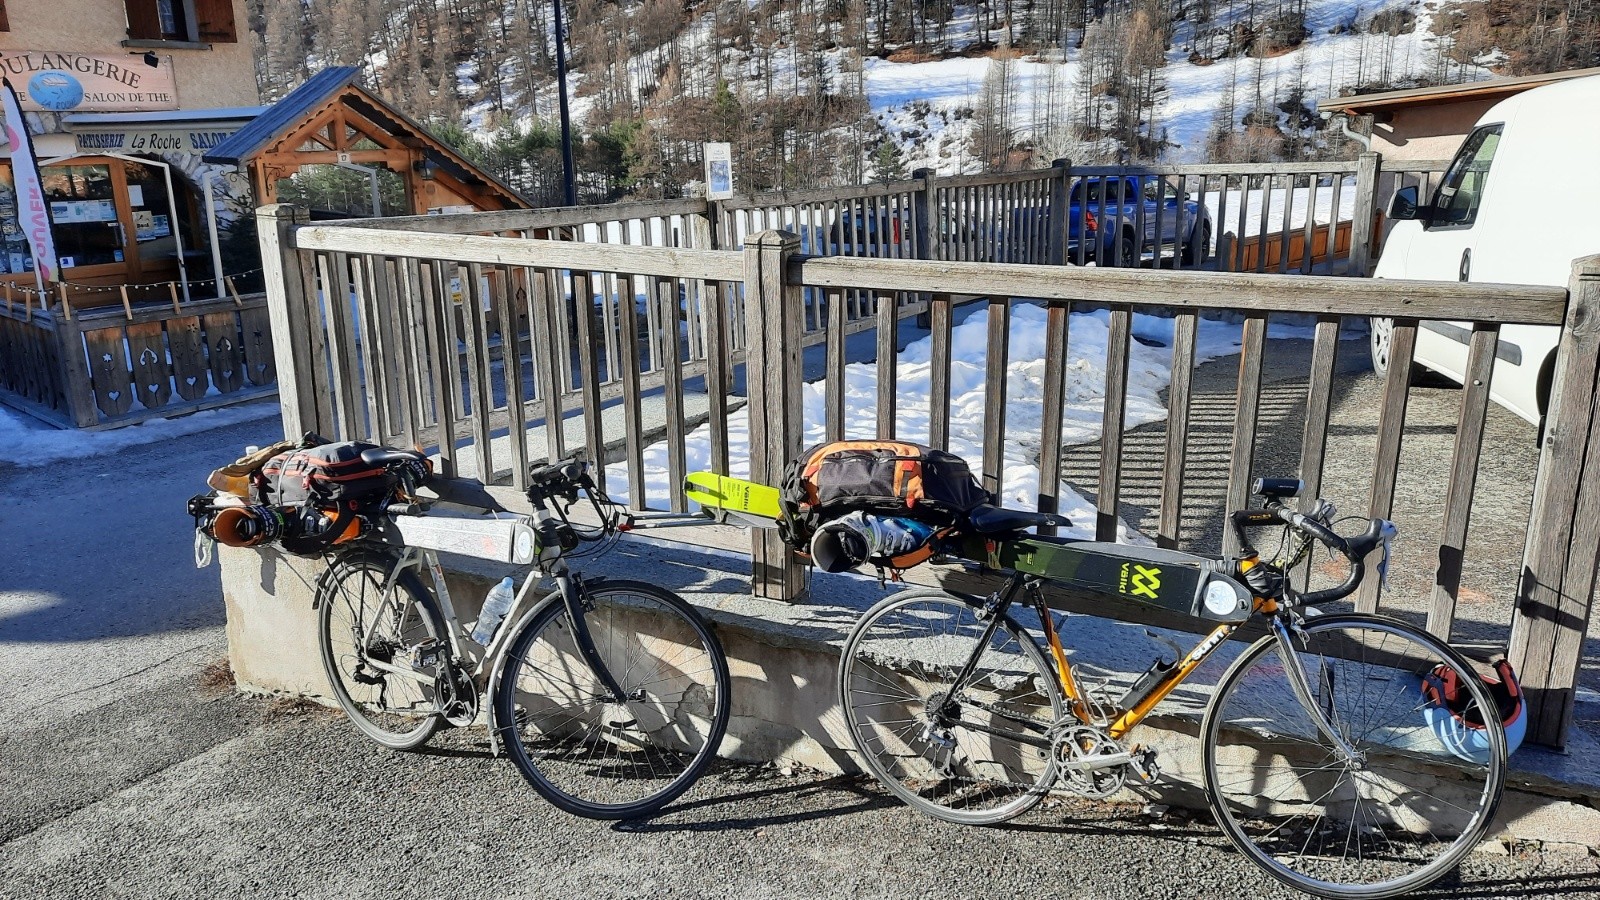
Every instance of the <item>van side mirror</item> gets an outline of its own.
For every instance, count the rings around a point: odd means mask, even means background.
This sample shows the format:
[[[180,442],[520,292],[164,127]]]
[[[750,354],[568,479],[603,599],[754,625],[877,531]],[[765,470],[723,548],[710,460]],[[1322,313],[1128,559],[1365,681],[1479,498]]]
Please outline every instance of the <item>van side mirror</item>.
[[[1418,202],[1418,188],[1414,186],[1409,186],[1400,189],[1393,195],[1387,215],[1392,220],[1414,220],[1419,218]]]

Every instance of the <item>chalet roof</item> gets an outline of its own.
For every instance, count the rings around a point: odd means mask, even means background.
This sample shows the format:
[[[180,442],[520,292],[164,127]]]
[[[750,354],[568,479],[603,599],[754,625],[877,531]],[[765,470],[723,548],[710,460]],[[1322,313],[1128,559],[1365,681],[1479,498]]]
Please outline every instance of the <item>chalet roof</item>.
[[[206,162],[236,165],[247,160],[297,124],[354,80],[360,71],[355,67],[330,67],[319,72],[268,108],[247,126],[234,134],[204,156]]]
[[[479,167],[427,131],[423,126],[356,83],[359,71],[356,67],[332,67],[318,72],[203,156],[205,162],[229,165],[253,164],[258,157],[283,156],[286,144],[299,144],[300,133],[331,107],[339,107],[363,123],[367,135],[385,147],[403,147],[444,176],[482,196],[499,198],[497,202],[511,208],[532,206],[517,191]],[[295,156],[291,147],[287,155]]]
[[[1316,104],[1319,112],[1359,115],[1395,110],[1399,108],[1484,100],[1496,101],[1531,88],[1566,80],[1600,74],[1600,68],[1588,68],[1536,75],[1492,79],[1453,85],[1391,91],[1327,99]]]

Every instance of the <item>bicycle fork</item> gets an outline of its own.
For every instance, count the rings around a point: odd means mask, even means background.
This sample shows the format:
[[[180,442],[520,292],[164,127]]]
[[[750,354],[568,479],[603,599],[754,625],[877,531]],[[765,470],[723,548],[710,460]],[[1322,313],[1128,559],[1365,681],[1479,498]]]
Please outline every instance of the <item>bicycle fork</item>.
[[[1331,720],[1332,704],[1331,692],[1328,697],[1328,708],[1317,702],[1312,693],[1308,676],[1301,664],[1295,645],[1295,636],[1299,629],[1295,623],[1285,621],[1285,617],[1281,615],[1270,618],[1270,624],[1284,662],[1284,668],[1294,694],[1320,734],[1340,753],[1345,763],[1359,763],[1364,756],[1345,739]]]

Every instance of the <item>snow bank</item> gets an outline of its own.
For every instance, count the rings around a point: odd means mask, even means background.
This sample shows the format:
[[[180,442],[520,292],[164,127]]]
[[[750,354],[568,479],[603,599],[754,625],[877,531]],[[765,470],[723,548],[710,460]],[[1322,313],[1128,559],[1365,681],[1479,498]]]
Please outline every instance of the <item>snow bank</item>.
[[[0,407],[0,446],[5,447],[5,462],[25,467],[34,467],[66,459],[103,455],[136,446],[245,422],[261,421],[261,443],[277,440],[276,418],[279,414],[279,404],[268,399],[216,410],[200,412],[178,418],[150,420],[140,424],[111,430],[94,432],[54,428],[15,411]],[[223,455],[242,448],[232,448]]]
[[[1045,359],[1046,311],[1041,305],[1019,304],[1012,306],[1009,360],[1006,377],[1006,418],[1001,502],[1010,508],[1037,508]],[[1063,444],[1090,444],[1101,437],[1109,313],[1097,311],[1071,315],[1069,322],[1066,395],[1063,413]],[[950,449],[979,471],[983,459],[985,371],[988,310],[973,313],[952,330]],[[1167,411],[1159,395],[1171,381],[1172,318],[1136,314],[1129,357],[1126,424],[1130,428],[1165,419]],[[923,338],[901,352],[897,365],[896,433],[905,440],[927,441],[931,403],[931,338]],[[876,364],[858,363],[845,367],[845,438],[871,438],[876,434]],[[1236,352],[1242,340],[1239,322],[1203,319],[1197,339],[1196,364]],[[669,490],[666,445],[661,442],[645,449],[645,502],[663,506]],[[1061,511],[1078,524],[1064,533],[1077,538],[1093,538],[1095,507],[1065,482],[1058,489]],[[742,409],[728,416],[731,475],[748,477],[749,446],[747,413]],[[824,441],[825,382],[804,385],[805,444]],[[710,469],[710,427],[704,424],[685,437],[688,470]],[[607,483],[615,500],[628,501],[626,467],[619,463],[607,468]],[[1274,322],[1268,332],[1273,338],[1310,338],[1313,327]],[[1148,538],[1120,523],[1119,540],[1147,544]]]

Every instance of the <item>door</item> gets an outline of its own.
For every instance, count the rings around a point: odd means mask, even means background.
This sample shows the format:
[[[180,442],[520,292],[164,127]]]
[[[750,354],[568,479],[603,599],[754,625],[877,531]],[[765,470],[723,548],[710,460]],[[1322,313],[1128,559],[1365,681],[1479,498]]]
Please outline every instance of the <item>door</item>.
[[[45,167],[41,170],[41,183],[51,211],[54,238],[63,280],[78,281],[87,278],[121,274],[129,270],[130,235],[126,213],[126,200],[121,165],[108,162],[87,162]]]

